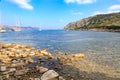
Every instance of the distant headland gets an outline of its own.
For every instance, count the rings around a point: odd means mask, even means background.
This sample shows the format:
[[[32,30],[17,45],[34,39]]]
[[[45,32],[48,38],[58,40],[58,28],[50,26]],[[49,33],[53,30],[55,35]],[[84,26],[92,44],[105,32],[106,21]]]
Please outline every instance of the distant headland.
[[[85,18],[81,20],[74,22],[69,23],[69,24],[64,27],[65,30],[84,30],[99,31],[110,31],[115,32],[113,31],[118,32],[120,32],[120,12],[117,13],[103,14],[96,15],[91,17]]]
[[[4,26],[0,27],[0,33],[3,33],[11,31],[16,31],[29,30],[38,30],[40,28],[35,27],[37,28],[31,27],[19,27],[15,26],[3,25]]]

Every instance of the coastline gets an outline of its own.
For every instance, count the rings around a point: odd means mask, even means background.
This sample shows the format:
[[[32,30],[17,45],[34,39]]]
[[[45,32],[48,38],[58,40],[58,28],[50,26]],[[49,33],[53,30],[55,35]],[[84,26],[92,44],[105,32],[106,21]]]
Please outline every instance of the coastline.
[[[2,79],[9,80],[19,80],[17,79],[24,80],[43,80],[44,75],[47,78],[49,77],[48,75],[51,74],[55,75],[52,78],[50,77],[50,80],[89,80],[87,79],[93,80],[97,79],[98,80],[116,80],[120,79],[120,75],[117,76],[110,73],[114,73],[114,70],[110,69],[112,68],[102,66],[91,61],[83,54],[79,53],[80,54],[73,54],[75,55],[59,52],[55,55],[53,55],[50,53],[45,49],[42,50],[36,49],[30,46],[28,46],[17,44],[8,44],[0,43],[0,80],[4,80]],[[46,76],[47,72],[48,73],[47,77]]]
[[[90,29],[87,31],[91,31],[102,32],[120,32],[120,29],[115,30],[111,29]]]
[[[87,31],[100,32],[118,32],[119,34],[120,30],[120,29],[115,30],[111,29],[99,29],[95,28],[93,29],[87,29],[89,30],[85,29],[86,30],[82,29],[75,30],[73,29],[65,29],[63,30],[68,30],[79,31],[79,30],[82,31]]]

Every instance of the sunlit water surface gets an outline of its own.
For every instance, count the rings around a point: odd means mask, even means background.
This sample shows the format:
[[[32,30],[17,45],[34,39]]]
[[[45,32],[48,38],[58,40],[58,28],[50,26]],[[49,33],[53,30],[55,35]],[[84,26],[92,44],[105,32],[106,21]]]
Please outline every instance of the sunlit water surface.
[[[47,48],[51,53],[56,53],[57,51],[68,52],[73,54],[78,53],[83,53],[87,56],[92,60],[100,64],[107,66],[111,66],[119,70],[120,70],[119,65],[120,67],[120,33],[108,32],[99,32],[81,31],[74,31],[56,30],[44,30],[40,31],[34,30],[29,31],[31,30],[27,31],[12,32],[4,33],[0,33],[0,41],[6,43],[11,43],[22,44],[32,46],[39,49]]]

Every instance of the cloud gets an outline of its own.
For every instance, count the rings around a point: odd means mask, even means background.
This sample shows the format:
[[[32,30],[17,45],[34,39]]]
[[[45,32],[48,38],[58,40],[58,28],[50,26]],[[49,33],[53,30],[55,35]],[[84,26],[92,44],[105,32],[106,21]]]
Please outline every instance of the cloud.
[[[112,6],[107,9],[111,10],[120,10],[120,5],[112,5]]]
[[[113,5],[109,7],[108,8],[106,11],[97,11],[93,13],[93,15],[102,14],[115,13],[120,12],[120,5]]]
[[[114,13],[120,12],[120,11],[108,11],[104,12],[100,11],[97,11],[92,14],[94,15],[103,14]]]
[[[22,8],[32,10],[33,8],[33,6],[28,3],[32,0],[9,0],[12,2],[16,4]]]
[[[97,1],[95,0],[63,0],[67,3],[74,3],[83,4],[87,4],[92,3]]]

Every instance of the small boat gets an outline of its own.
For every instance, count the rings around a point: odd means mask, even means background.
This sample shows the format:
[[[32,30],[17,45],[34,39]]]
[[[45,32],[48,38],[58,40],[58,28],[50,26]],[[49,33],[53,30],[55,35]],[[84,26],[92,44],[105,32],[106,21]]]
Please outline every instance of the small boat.
[[[13,30],[11,31],[21,31],[22,29],[23,28],[15,27],[11,29]]]
[[[0,30],[0,33],[4,33],[8,31],[6,30]]]

